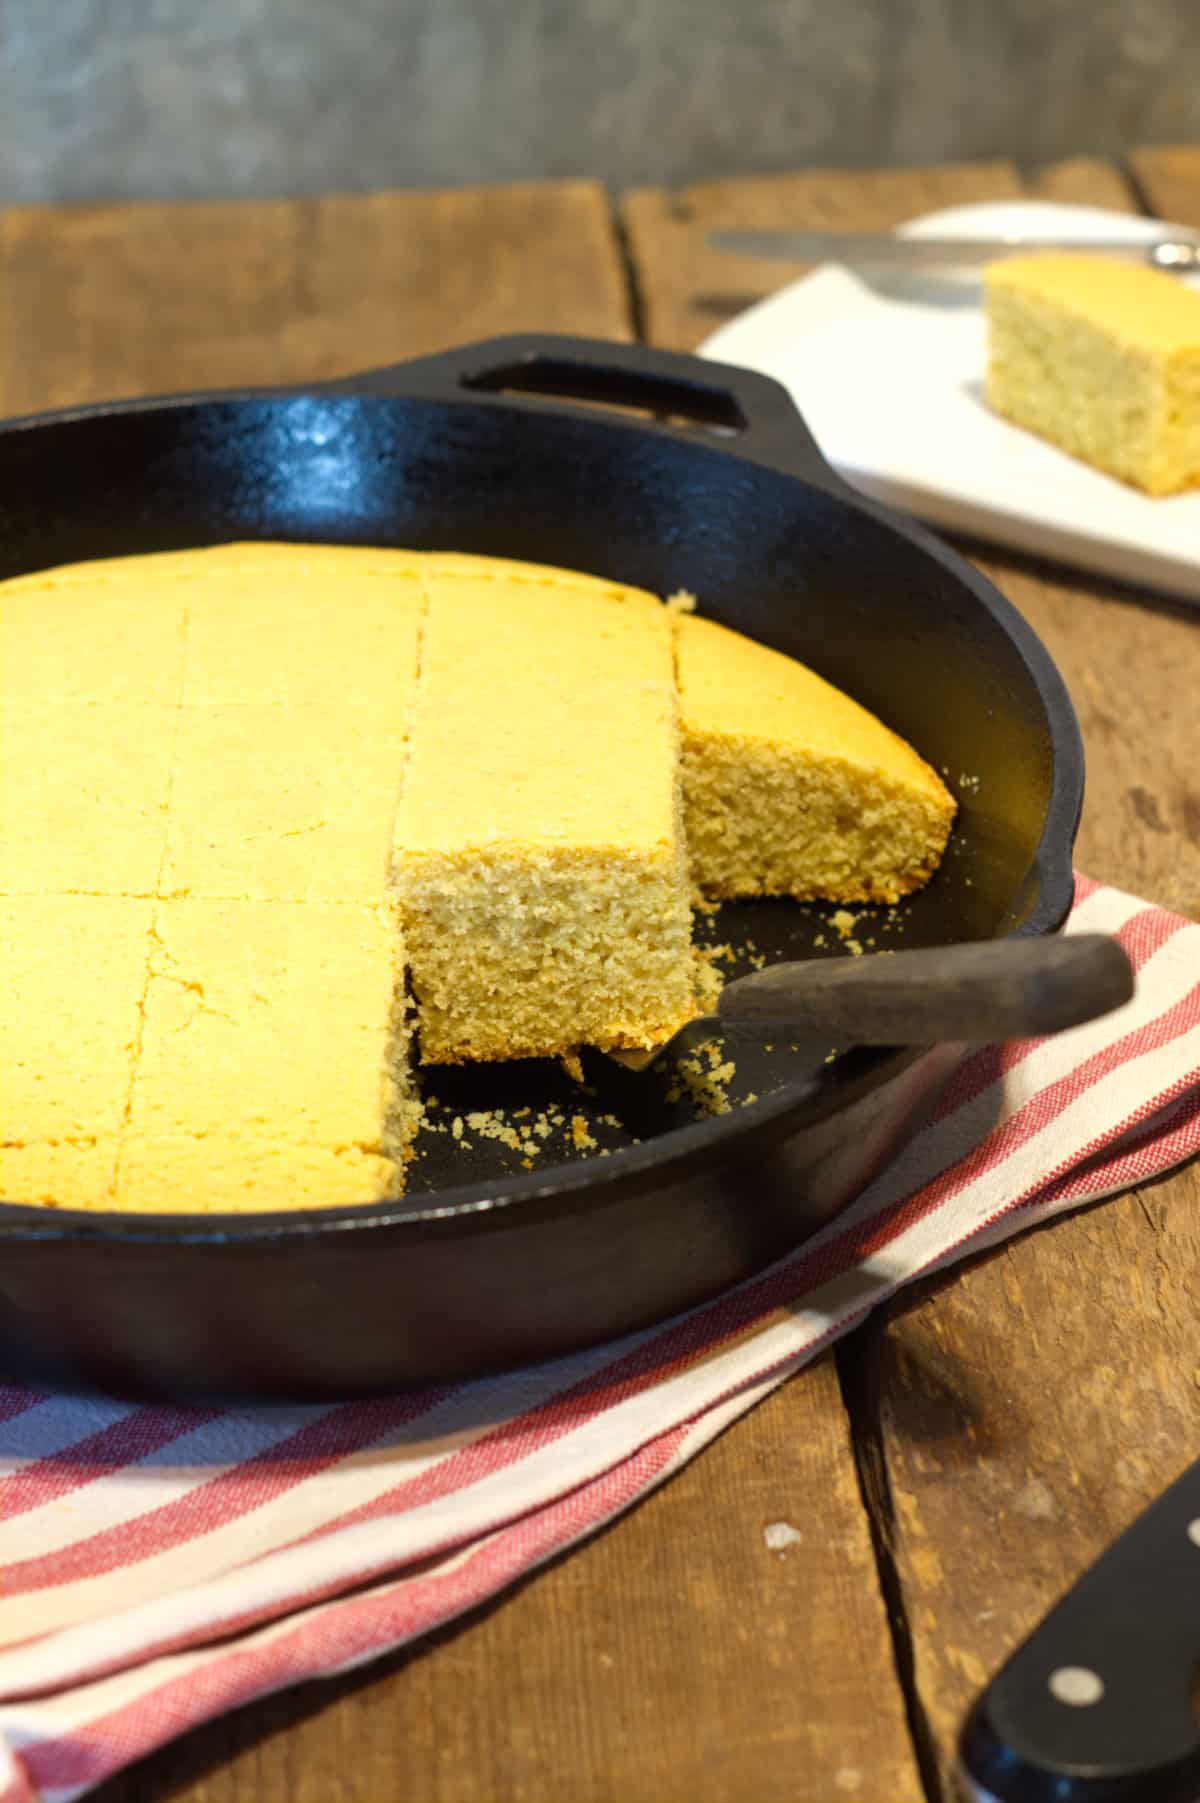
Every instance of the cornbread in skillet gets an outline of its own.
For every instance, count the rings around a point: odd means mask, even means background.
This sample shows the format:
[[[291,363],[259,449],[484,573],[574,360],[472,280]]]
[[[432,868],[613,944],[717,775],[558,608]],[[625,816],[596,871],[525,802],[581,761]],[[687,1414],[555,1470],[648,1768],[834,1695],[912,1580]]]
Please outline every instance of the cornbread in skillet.
[[[1200,294],[1165,273],[1094,255],[1044,252],[1001,260],[990,267],[984,280],[989,340],[986,394],[995,410],[1083,460],[1156,496],[1200,485]]]
[[[656,599],[638,591],[545,573],[533,581],[496,566],[470,574],[435,567],[431,574],[421,669],[395,840],[394,880],[419,1016],[422,1059],[428,1062],[550,1056],[583,1042],[609,1048],[650,1043],[669,1034],[692,1011],[690,926],[679,790],[677,715],[669,615]]]
[[[926,882],[943,854],[956,804],[938,777],[911,747],[865,709],[800,663],[695,614],[676,615],[676,649],[681,719],[685,822],[693,875],[704,893],[718,897],[774,893],[807,899],[892,902]]]
[[[368,1200],[395,1191],[405,1138],[405,1031],[400,940],[388,907],[283,901],[183,899],[158,902],[151,941],[140,1050],[117,1170],[115,1200],[121,1208],[170,1210],[184,1196],[204,1210],[315,1206]]]
[[[111,1205],[119,1140],[130,1099],[149,937],[155,904],[150,899],[49,894],[0,898],[0,1195],[12,1200],[86,1207]]]
[[[9,698],[7,677],[17,669],[13,664],[0,680],[5,690],[0,704],[0,894],[86,893],[154,895],[162,856],[177,709],[152,702],[111,703],[70,700],[33,706]]]
[[[4,1194],[9,1200],[161,1211],[322,1206],[394,1193],[414,1119],[406,1092],[407,1048],[402,942],[387,891],[387,868],[424,602],[411,555],[286,546],[237,546],[88,565],[0,586],[0,731],[6,998],[0,1115]],[[90,688],[57,675],[76,633]]]

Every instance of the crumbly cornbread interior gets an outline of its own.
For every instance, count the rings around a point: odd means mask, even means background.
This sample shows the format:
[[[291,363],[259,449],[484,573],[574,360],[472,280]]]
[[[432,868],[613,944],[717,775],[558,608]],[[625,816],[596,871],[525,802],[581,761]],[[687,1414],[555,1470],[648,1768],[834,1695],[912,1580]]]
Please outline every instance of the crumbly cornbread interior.
[[[986,273],[985,290],[989,345],[986,384],[987,400],[998,412],[1082,460],[1158,497],[1200,484],[1200,294],[1166,273],[1098,255],[1042,252],[1000,260]]]
[[[398,1194],[419,1112],[413,1030],[425,1063],[557,1055],[579,1044],[637,1047],[663,1039],[695,1009],[692,892],[893,899],[927,878],[946,843],[954,802],[915,752],[853,702],[792,661],[633,588],[572,572],[456,554],[242,543],[71,566],[0,583],[0,1194],[13,1201],[163,1213],[323,1207]]]

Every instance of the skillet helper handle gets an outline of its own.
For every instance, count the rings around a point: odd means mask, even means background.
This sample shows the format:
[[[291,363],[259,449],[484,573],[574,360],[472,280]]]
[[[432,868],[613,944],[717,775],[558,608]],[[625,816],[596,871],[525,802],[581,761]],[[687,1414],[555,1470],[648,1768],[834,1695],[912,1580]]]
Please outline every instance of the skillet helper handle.
[[[833,960],[784,963],[727,984],[717,1004],[722,1026],[788,1031],[844,1048],[855,1045],[929,1045],[945,1041],[981,1044],[1053,1033],[1097,1017],[1126,1002],[1134,991],[1133,971],[1117,941],[1096,933],[1056,937],[1007,939]]]
[[[967,1793],[1004,1803],[1192,1803],[1200,1794],[1200,1727],[1191,1694],[1200,1653],[1200,1464],[1196,1462],[1087,1571],[994,1677],[967,1717],[958,1750]]]
[[[632,422],[644,429],[650,414],[652,424],[692,436],[704,431],[732,439],[738,452],[828,489],[848,492],[826,461],[784,386],[754,371],[646,346],[552,334],[520,334],[484,341],[332,382],[328,387],[347,392],[447,400],[468,395],[474,400],[511,404],[583,401],[590,405],[637,410],[644,416]]]

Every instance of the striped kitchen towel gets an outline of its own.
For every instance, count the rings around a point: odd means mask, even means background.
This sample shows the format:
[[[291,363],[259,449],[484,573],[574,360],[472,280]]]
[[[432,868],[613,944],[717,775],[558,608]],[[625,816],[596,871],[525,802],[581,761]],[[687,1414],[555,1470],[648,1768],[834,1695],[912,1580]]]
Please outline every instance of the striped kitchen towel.
[[[963,1060],[929,1123],[855,1205],[790,1257],[713,1302],[648,1332],[519,1374],[340,1406],[225,1408],[127,1405],[0,1389],[0,1803],[65,1803],[161,1743],[215,1714],[298,1681],[342,1672],[408,1642],[470,1609],[611,1519],[672,1474],[733,1420],[909,1281],[1037,1222],[1162,1172],[1200,1150],[1200,926],[1080,878],[1069,930],[1114,932],[1138,969],[1137,996],[1117,1013],[1054,1038],[980,1050]]]

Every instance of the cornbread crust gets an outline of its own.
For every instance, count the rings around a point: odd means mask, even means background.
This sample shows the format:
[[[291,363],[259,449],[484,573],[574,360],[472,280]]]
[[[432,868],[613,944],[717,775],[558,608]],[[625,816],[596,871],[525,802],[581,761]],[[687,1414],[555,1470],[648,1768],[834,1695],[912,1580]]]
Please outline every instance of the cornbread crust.
[[[670,1033],[692,1010],[691,957],[669,616],[653,596],[611,585],[506,578],[508,572],[464,573],[458,559],[433,571],[406,777],[396,825],[393,879],[406,938],[424,1062],[554,1056],[581,1042],[608,1047],[647,1044]]]
[[[1097,255],[1043,252],[1001,260],[985,273],[985,299],[989,339],[986,396],[993,409],[1079,458],[1156,496],[1200,485],[1200,294],[1168,274]]]
[[[943,854],[956,804],[939,778],[911,747],[865,709],[800,663],[696,614],[675,615],[676,653],[681,716],[685,825],[693,876],[704,894],[717,897],[776,893],[807,899],[892,902],[926,882]]]

